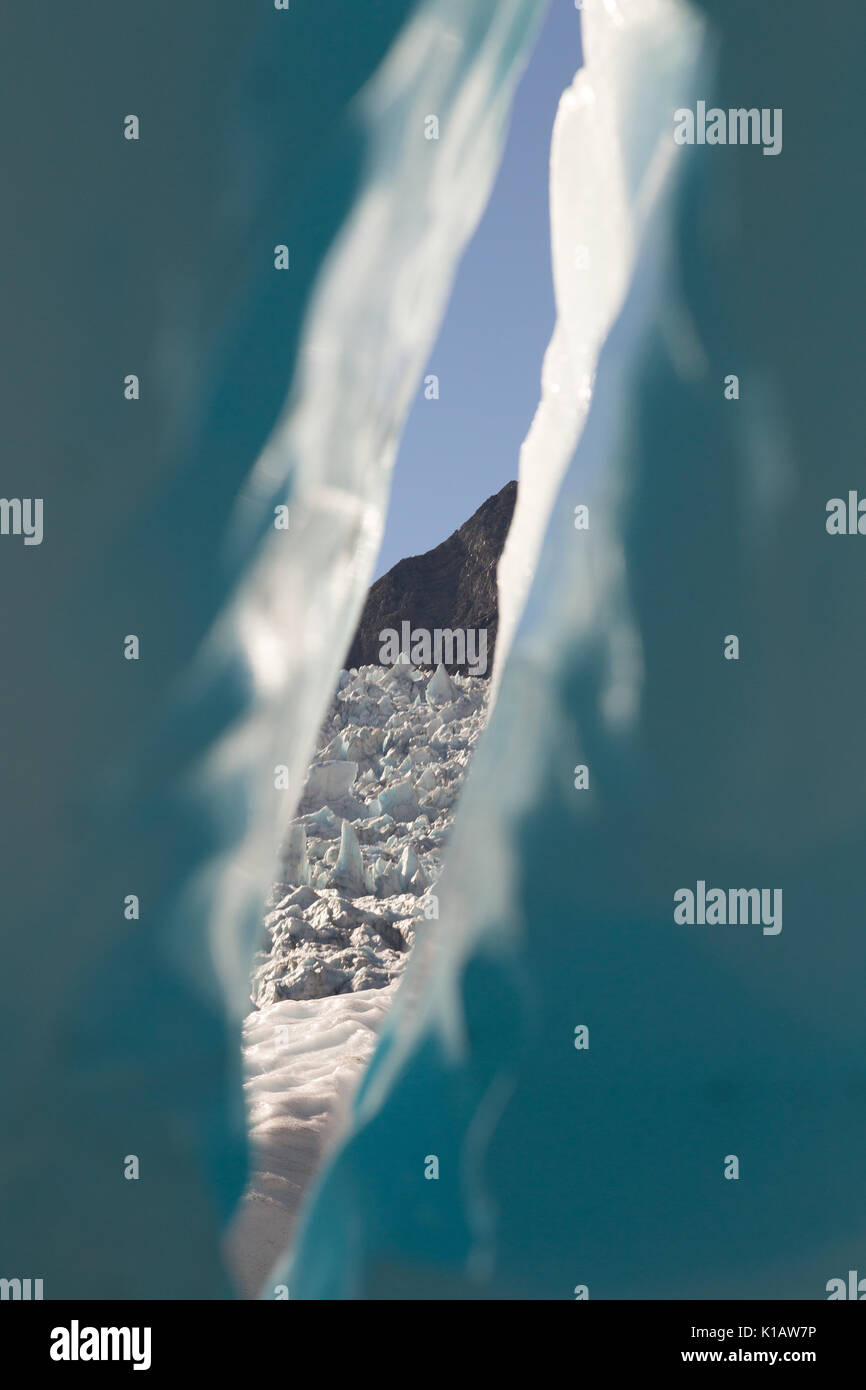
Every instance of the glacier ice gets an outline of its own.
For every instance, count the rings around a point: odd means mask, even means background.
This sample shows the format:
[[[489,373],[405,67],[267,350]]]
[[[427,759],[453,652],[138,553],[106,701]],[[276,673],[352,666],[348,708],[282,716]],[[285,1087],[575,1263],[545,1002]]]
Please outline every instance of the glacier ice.
[[[335,805],[345,801],[357,774],[358,764],[347,759],[314,764],[309,773],[302,797],[301,807],[311,810],[319,810],[326,804],[334,809]]]
[[[395,820],[401,822],[411,822],[418,816],[420,809],[415,791],[410,781],[404,780],[393,783],[382,791],[377,800],[378,807],[382,814],[390,815]]]
[[[419,872],[420,866],[412,844],[407,844],[403,850],[398,867],[398,875],[401,886],[405,889],[410,885],[414,877]]]
[[[587,0],[589,72],[627,138],[611,146],[624,183],[585,209],[601,221],[603,304],[568,307],[558,270],[559,325],[544,375],[569,395],[560,413],[546,397],[521,469],[528,506],[502,579],[512,638],[493,719],[477,750],[438,894],[442,916],[408,970],[354,1104],[351,1132],[321,1178],[288,1280],[293,1297],[570,1296],[583,1283],[594,1297],[822,1297],[826,1278],[862,1258],[863,867],[862,566],[855,539],[827,539],[825,497],[848,492],[863,436],[858,168],[864,6],[840,0],[826,17],[801,0],[757,14],[746,0],[655,6],[651,0]],[[0,550],[4,591],[0,723],[7,743],[2,1008],[4,1146],[0,1155],[0,1243],[6,1272],[44,1278],[46,1298],[220,1298],[231,1292],[220,1249],[247,1172],[238,1040],[258,898],[301,788],[317,727],[371,570],[395,440],[463,246],[488,191],[513,83],[541,7],[526,0],[389,0],[360,12],[333,76],[310,104],[305,72],[326,61],[347,14],[326,1],[292,10],[291,29],[252,7],[151,0],[132,47],[110,6],[19,15],[36,63],[3,48],[0,86],[31,140],[9,145],[3,173],[20,213],[1,267],[5,312],[20,330],[1,383],[9,475],[45,479],[45,544]],[[242,1214],[272,1237],[240,1279],[253,1289],[295,1222],[296,1198],[340,1123],[388,1007],[392,986],[268,1003],[244,1025],[253,1064],[254,1181]],[[667,109],[712,93],[786,108],[786,152],[684,149],[673,161],[651,157]],[[304,823],[311,876],[274,904],[285,941],[318,931],[359,933],[357,959],[368,958],[374,922],[322,883],[342,825],[326,807]],[[785,930],[774,939],[673,928],[669,894],[700,881],[784,884]],[[133,430],[125,406],[100,407],[123,350],[146,364]],[[132,83],[150,102],[134,164],[110,120]],[[571,237],[568,158],[555,161],[554,230]],[[436,714],[429,768],[473,742]],[[275,291],[271,247],[285,235],[297,237],[292,276]],[[420,159],[413,138],[431,109],[450,116]],[[75,56],[110,44],[112,61],[89,64],[86,102]],[[422,703],[410,670],[373,683]],[[731,1149],[743,1156],[742,1180],[725,1185],[721,1165]],[[721,664],[721,640],[740,634],[741,661]],[[575,505],[590,505],[591,527],[578,538],[571,522]],[[719,387],[733,369],[744,387],[733,407]],[[273,505],[289,501],[291,529],[274,533]],[[142,1182],[122,1179],[128,1153],[140,1156]],[[141,637],[141,661],[121,657],[128,632]],[[37,254],[60,224],[64,254]],[[590,767],[589,792],[574,792],[574,765]],[[666,72],[650,15],[667,27]],[[430,1150],[441,1158],[438,1182],[423,1179]],[[444,808],[448,786],[420,798]]]
[[[859,58],[866,36],[863,6],[843,2],[826,25],[797,0],[766,13],[737,0],[668,8],[680,68],[659,75],[650,4],[587,0],[592,68],[594,35],[604,38],[610,59],[599,100],[615,99],[628,136],[626,167],[638,176],[675,108],[706,98],[784,107],[787,131],[798,130],[796,158],[763,159],[759,148],[684,148],[648,179],[622,303],[600,350],[589,409],[572,455],[573,413],[567,410],[524,478],[546,493],[525,532],[527,573],[516,574],[513,635],[491,721],[474,755],[440,882],[441,926],[434,953],[412,961],[354,1105],[350,1131],[322,1176],[285,1277],[295,1298],[573,1298],[586,1287],[591,1299],[824,1299],[827,1279],[861,1261],[866,1212],[864,1185],[862,861],[866,827],[862,557],[824,531],[826,497],[844,494],[863,441],[861,253],[855,223],[841,208],[859,150]],[[679,884],[782,885],[786,925],[776,937],[733,927],[677,926],[672,911]],[[739,660],[724,659],[726,636],[739,634]],[[574,529],[575,506],[589,506],[590,528]],[[724,396],[728,374],[738,374],[740,398]],[[739,1180],[725,1180],[729,1156],[740,1156]],[[575,789],[575,767],[589,768],[589,788]],[[439,1157],[439,1179],[424,1176],[429,1154]]]
[[[129,7],[96,6],[16,15],[18,43],[0,52],[2,91],[29,134],[3,161],[7,189],[18,210],[2,265],[4,307],[19,336],[1,382],[9,491],[45,495],[45,536],[41,547],[2,546],[3,641],[11,678],[0,691],[0,722],[8,750],[0,1023],[3,1049],[0,1111],[15,1142],[0,1154],[0,1242],[5,1272],[43,1278],[46,1298],[225,1298],[232,1290],[220,1253],[222,1234],[243,1189],[247,1162],[239,1042],[261,901],[372,571],[396,441],[450,289],[458,257],[481,212],[494,175],[514,85],[542,10],[537,0],[392,0],[354,9],[332,0],[278,10],[217,0],[150,0],[129,43]],[[122,115],[133,98],[142,105],[140,143],[123,140]],[[125,401],[119,384],[128,370],[141,374],[141,400]],[[290,271],[275,271],[274,247],[290,244]],[[125,1155],[138,1155],[142,1181],[124,1180]],[[425,117],[439,113],[440,139],[424,141]],[[139,638],[140,660],[123,659],[127,634]],[[63,253],[40,251],[60,226]],[[34,1009],[22,981],[39,989]]]
[[[377,667],[342,674],[323,725],[305,785],[317,789],[311,797],[308,790],[288,828],[279,862],[281,877],[273,887],[264,940],[253,965],[252,1000],[259,1008],[279,1000],[308,1000],[388,986],[404,970],[409,952],[425,922],[425,896],[440,874],[443,848],[453,822],[454,804],[466,771],[466,751],[484,724],[489,684],[480,678],[456,676],[450,687],[459,716],[454,726],[465,736],[440,746],[431,743],[430,727],[438,718],[426,700],[414,701],[408,689],[395,692],[396,708],[383,692]],[[360,794],[351,821],[344,816],[346,780],[333,779],[332,768],[347,766],[329,759],[335,727],[351,743],[363,731],[368,777],[351,779]],[[410,768],[389,766],[379,754],[388,745],[409,749]],[[321,788],[330,784],[339,813],[327,804],[304,814],[304,805],[320,801]],[[400,815],[378,814],[379,800],[393,789]],[[358,730],[354,722],[364,696],[363,719],[374,721]],[[422,688],[437,677],[415,673]],[[383,706],[394,710],[385,721]]]
[[[466,765],[449,747],[432,754],[427,746],[430,706],[402,692],[386,729],[381,710],[386,698],[380,689],[378,705],[372,695],[363,716],[380,722],[365,727],[370,795],[388,774],[384,766],[376,776],[379,748],[399,735],[400,745],[426,752],[432,760],[412,768],[424,813],[412,824],[398,823],[388,816],[371,817],[362,806],[353,825],[343,820],[339,852],[333,834],[337,819],[327,806],[328,819],[303,815],[289,826],[281,861],[283,880],[274,885],[266,921],[264,949],[256,956],[251,995],[258,1012],[244,1023],[246,1090],[254,1099],[251,1120],[253,1171],[229,1240],[233,1268],[250,1297],[295,1227],[299,1206],[323,1157],[325,1135],[333,1143],[346,1117],[348,1101],[372,1048],[372,1019],[378,1030],[413,946],[427,947],[427,890],[439,875],[443,845],[453,822],[452,805]],[[377,687],[382,673],[373,668],[341,673],[305,785],[318,787],[317,768],[332,768],[330,732],[340,723],[342,736],[355,737],[356,695]],[[470,706],[463,722],[477,734],[485,715],[488,690],[484,680],[456,676],[451,698]],[[320,843],[335,865],[315,888],[308,885],[308,862],[299,852],[307,823],[315,864]],[[441,807],[425,793],[446,787],[450,793]],[[359,1006],[334,1007],[334,998],[356,998]],[[289,1048],[262,1047],[278,1037]],[[437,679],[416,674],[422,687]],[[304,1005],[300,1010],[283,1010],[287,1003]]]
[[[329,885],[351,896],[360,896],[364,894],[367,886],[358,838],[351,824],[344,819],[342,823],[339,857],[329,878]]]
[[[448,704],[454,701],[457,694],[443,665],[440,663],[431,679],[427,684],[425,695],[427,702],[432,705]]]
[[[307,852],[306,833],[304,825],[301,821],[291,823],[287,830],[282,849],[281,868],[283,879],[287,882],[300,886],[309,884],[310,868]]]
[[[385,1019],[395,985],[304,1001],[275,1001],[248,1016],[243,1029],[247,1100],[252,1151],[250,1181],[232,1225],[227,1243],[229,1263],[242,1293],[255,1298],[275,1261],[289,1245],[297,1220],[301,1199],[346,1120],[349,1104]],[[273,1298],[277,1291],[272,1284],[265,1292]]]
[[[700,38],[700,24],[684,0],[618,0],[610,5],[590,0],[581,10],[582,64],[560,101],[552,135],[550,159],[551,244],[557,321],[543,362],[541,399],[520,454],[519,483],[515,513],[499,565],[499,620],[493,686],[497,690],[511,642],[525,604],[554,502],[587,416],[598,354],[607,332],[621,306],[646,218],[656,210],[655,192],[676,152],[670,138],[669,119]]]

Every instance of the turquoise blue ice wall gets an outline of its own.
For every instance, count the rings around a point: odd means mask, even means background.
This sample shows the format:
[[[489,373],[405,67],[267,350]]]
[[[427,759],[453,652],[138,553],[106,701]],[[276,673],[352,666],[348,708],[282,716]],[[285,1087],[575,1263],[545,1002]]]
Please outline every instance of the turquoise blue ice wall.
[[[85,6],[7,6],[0,55],[5,213],[0,274],[6,338],[0,382],[4,499],[42,500],[42,543],[0,535],[0,734],[3,768],[0,1008],[0,1276],[43,1280],[45,1298],[218,1298],[230,1294],[219,1246],[246,1172],[238,1051],[251,947],[278,840],[373,567],[396,437],[444,307],[457,258],[479,215],[496,167],[511,94],[543,8],[533,0],[294,1],[284,10],[265,0],[89,0]],[[439,114],[440,139],[427,139],[427,115]],[[276,766],[288,769],[289,793],[277,790]],[[288,504],[289,530],[274,525]]]
[[[488,733],[471,770],[442,884],[441,943],[432,986],[410,981],[357,1102],[354,1131],[324,1177],[289,1277],[293,1297],[706,1298],[826,1299],[828,1282],[866,1261],[866,1043],[863,875],[866,822],[866,535],[828,533],[828,501],[866,492],[861,65],[866,46],[864,6],[705,0],[694,9],[708,21],[702,52],[676,106],[783,110],[783,149],[773,156],[756,146],[684,145],[656,195],[625,306],[602,352],[589,419],[552,513],[535,581]],[[779,889],[761,923],[675,920],[676,894]],[[589,529],[575,529],[575,507],[589,507]]]

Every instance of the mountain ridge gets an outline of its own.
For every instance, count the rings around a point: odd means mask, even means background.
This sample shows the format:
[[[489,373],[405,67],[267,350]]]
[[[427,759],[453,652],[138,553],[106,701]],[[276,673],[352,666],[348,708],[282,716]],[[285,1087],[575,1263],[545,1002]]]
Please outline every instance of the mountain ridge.
[[[517,493],[517,481],[511,481],[488,499],[444,541],[423,555],[403,558],[370,587],[361,617],[343,666],[350,669],[366,665],[381,665],[382,631],[392,630],[400,633],[403,622],[423,631],[487,631],[487,676],[491,669],[498,625],[497,567],[513,516]],[[471,669],[467,661],[443,662],[447,670],[465,673]]]

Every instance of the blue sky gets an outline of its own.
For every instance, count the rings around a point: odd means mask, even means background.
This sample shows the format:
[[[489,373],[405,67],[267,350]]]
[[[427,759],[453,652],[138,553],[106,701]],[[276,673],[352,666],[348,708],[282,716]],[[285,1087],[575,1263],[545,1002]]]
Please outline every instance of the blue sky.
[[[425,401],[421,384],[399,450],[386,529],[375,576],[380,576],[401,558],[426,552],[448,537],[488,497],[517,475],[519,450],[539,400],[541,361],[553,328],[554,306],[549,247],[548,162],[551,130],[560,95],[571,80],[580,58],[579,15],[572,0],[552,0],[540,37],[516,95],[506,149],[490,202],[462,261],[446,316],[424,375],[435,373],[440,378],[440,399]]]

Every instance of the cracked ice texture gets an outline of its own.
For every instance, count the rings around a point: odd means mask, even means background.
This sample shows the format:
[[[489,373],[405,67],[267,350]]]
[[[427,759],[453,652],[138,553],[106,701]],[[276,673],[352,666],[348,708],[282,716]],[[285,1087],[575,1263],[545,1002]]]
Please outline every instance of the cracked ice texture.
[[[14,1142],[0,1156],[0,1242],[6,1274],[43,1278],[46,1298],[224,1297],[229,1291],[219,1244],[246,1177],[239,1035],[260,909],[321,718],[368,585],[397,437],[449,291],[458,257],[480,214],[495,171],[513,87],[542,8],[535,0],[384,0],[372,7],[322,0],[284,12],[222,0],[154,1],[138,11],[132,43],[130,8],[98,0],[81,11],[16,15],[16,43],[3,45],[0,88],[27,134],[9,153],[3,176],[18,211],[1,269],[4,307],[18,334],[0,377],[10,496],[45,496],[45,538],[41,547],[0,546],[4,592],[0,644],[10,674],[0,690],[5,753],[4,924],[0,1003],[4,1058],[0,1110]],[[141,141],[124,141],[121,121],[131,99],[140,105]],[[141,373],[141,400],[122,399],[123,374]],[[141,661],[123,661],[123,637],[140,636]],[[289,244],[291,271],[274,271],[274,245]],[[123,1181],[127,1153],[139,1155],[142,1181]],[[275,531],[273,506],[289,503],[290,530]],[[288,766],[292,791],[275,792],[274,766]],[[422,138],[428,113],[440,115],[440,140]],[[124,919],[124,899],[138,894],[141,919]],[[42,247],[62,227],[63,255]],[[26,981],[38,982],[39,1008],[27,1001]]]
[[[252,999],[260,1008],[278,1000],[302,1000],[387,986],[403,970],[418,929],[437,930],[438,904],[430,892],[440,874],[442,850],[453,821],[453,809],[469,759],[483,727],[489,685],[482,679],[456,676],[450,681],[441,665],[431,677],[402,664],[390,670],[375,666],[341,672],[338,689],[320,733],[296,820],[289,827],[265,925],[265,938],[253,972]],[[363,765],[347,759],[350,749]]]
[[[252,1151],[250,1180],[232,1227],[229,1243],[232,1265],[242,1290],[252,1298],[293,1233],[301,1201],[349,1115],[349,1105],[410,953],[430,953],[439,929],[435,886],[460,784],[482,728],[489,688],[487,680],[458,676],[449,678],[441,666],[429,677],[402,662],[392,669],[367,667],[341,672],[335,697],[323,723],[296,821],[289,827],[264,932],[265,940],[253,974],[252,997],[257,1009],[244,1024],[244,1053]],[[410,824],[379,813],[379,799],[397,778],[412,788],[415,817]],[[353,836],[354,880],[347,882],[340,865],[348,835]]]
[[[441,880],[441,951],[420,982],[412,962],[355,1104],[352,1131],[324,1174],[288,1276],[293,1298],[569,1298],[585,1283],[592,1298],[823,1298],[828,1279],[857,1266],[866,1230],[864,1080],[862,872],[866,827],[866,656],[862,540],[825,534],[825,500],[844,494],[866,444],[866,405],[862,388],[862,246],[846,204],[860,152],[860,64],[866,21],[861,3],[841,3],[821,26],[810,3],[772,7],[778,23],[757,26],[753,4],[713,0],[682,13],[682,67],[666,114],[654,99],[653,34],[639,25],[643,7],[606,0],[591,19],[607,25],[618,98],[646,116],[645,145],[672,126],[673,108],[703,100],[785,107],[785,153],[770,161],[756,147],[684,149],[652,186],[624,302],[600,353],[590,413],[551,510],[528,601],[502,676],[499,697],[464,790]],[[672,894],[698,878],[724,885],[782,886],[786,925],[777,938],[746,928],[676,927]],[[740,662],[722,659],[725,635],[740,634]],[[590,504],[590,531],[574,532],[573,507]],[[724,400],[724,377],[739,372],[741,400]],[[574,791],[575,764],[590,766],[590,790]],[[740,1181],[722,1177],[729,1153],[740,1155]],[[439,1181],[424,1181],[426,1155],[438,1155]],[[591,1030],[588,1052],[572,1045],[579,1024]],[[711,21],[698,48],[694,16]]]

